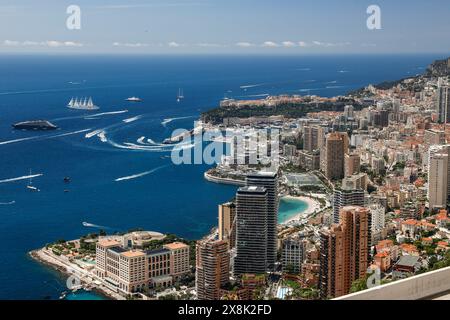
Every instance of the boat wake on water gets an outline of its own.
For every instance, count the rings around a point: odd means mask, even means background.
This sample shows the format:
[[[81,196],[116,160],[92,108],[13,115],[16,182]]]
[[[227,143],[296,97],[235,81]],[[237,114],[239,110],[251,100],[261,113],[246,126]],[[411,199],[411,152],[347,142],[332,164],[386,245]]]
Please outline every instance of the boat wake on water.
[[[114,147],[122,149],[126,149],[134,151],[160,152],[169,152],[172,150],[173,146],[167,145],[139,145],[127,142],[120,144],[106,137],[104,132],[99,134],[100,138],[102,141],[107,143]]]
[[[326,89],[334,89],[343,88],[347,86],[341,86],[338,85],[334,86],[326,86]]]
[[[136,117],[129,118],[122,120],[122,121],[126,123],[130,123],[138,120],[143,117],[141,116],[143,115],[138,115],[140,116],[134,116]]]
[[[12,200],[14,201],[6,202],[0,202],[0,205],[11,205],[16,203],[16,201]]]
[[[240,89],[245,89],[257,87],[265,85],[264,83],[259,83],[261,84],[257,84],[245,85],[240,86]]]
[[[82,133],[92,130],[92,128],[87,128],[89,129],[84,129],[72,132],[60,134],[59,135],[55,135],[48,138],[51,138],[61,137],[73,135],[80,133]]]
[[[165,127],[168,124],[174,121],[179,120],[192,118],[195,116],[186,116],[184,117],[168,118],[164,119],[161,123],[161,125]]]
[[[146,142],[144,142],[145,138],[145,136],[140,137],[138,140],[137,138],[137,143],[142,144],[146,144]]]
[[[35,137],[31,137],[25,138],[17,139],[6,141],[4,141],[0,142],[0,145],[4,145],[14,143],[25,141],[37,139],[41,137],[42,136],[33,136]]]
[[[86,135],[86,139],[91,137],[96,136],[104,143],[107,143],[115,148],[124,149],[132,151],[160,152],[169,152],[173,149],[173,145],[162,144],[156,143],[151,139],[147,139],[147,142],[145,142],[146,137],[144,135],[136,140],[138,144],[127,142],[118,143],[111,139],[107,137],[107,128],[102,129],[91,132]]]
[[[95,119],[101,116],[109,115],[113,115],[126,113],[129,111],[126,109],[124,110],[120,110],[116,111],[106,112],[98,113],[90,115],[86,115],[80,116],[80,118],[91,119]]]
[[[85,227],[97,228],[102,229],[111,229],[110,227],[98,225],[86,222],[82,222],[82,225]]]
[[[84,129],[76,131],[54,135],[50,135],[36,136],[18,139],[11,140],[7,141],[2,141],[1,140],[0,145],[5,145],[20,142],[32,140],[44,140],[61,137],[73,135],[80,133],[86,132],[92,130],[92,128],[87,128],[89,129]]]
[[[137,138],[137,143],[142,144],[140,145],[155,146],[164,147],[168,147],[168,145],[167,144],[157,143],[153,140],[151,138],[147,138],[147,140],[145,136],[143,136],[138,139]]]
[[[115,179],[114,181],[118,182],[123,181],[135,179],[151,174],[163,168],[168,167],[168,165],[164,165],[153,169],[151,170],[140,173]]]
[[[13,178],[6,179],[2,180],[0,180],[0,183],[5,183],[18,181],[22,180],[31,179],[37,177],[43,176],[42,172],[41,174],[37,174],[29,175]]]

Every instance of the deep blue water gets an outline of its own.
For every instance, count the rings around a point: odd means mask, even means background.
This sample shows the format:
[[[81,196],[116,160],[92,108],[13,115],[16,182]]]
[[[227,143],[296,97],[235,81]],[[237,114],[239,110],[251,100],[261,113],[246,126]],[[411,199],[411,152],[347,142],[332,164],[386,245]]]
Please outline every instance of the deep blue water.
[[[27,257],[27,252],[57,239],[72,239],[97,229],[82,226],[83,221],[107,227],[109,231],[124,231],[136,227],[163,232],[170,232],[192,239],[199,238],[217,223],[217,205],[231,198],[237,188],[205,182],[202,176],[208,165],[175,166],[164,156],[169,154],[149,145],[145,151],[131,150],[126,143],[139,144],[137,140],[143,136],[158,143],[170,135],[174,128],[192,128],[194,119],[201,112],[217,105],[224,96],[239,98],[261,94],[302,93],[309,88],[311,93],[327,96],[337,95],[365,85],[412,75],[423,71],[424,67],[439,56],[368,56],[254,57],[234,56],[230,57],[182,56],[163,57],[153,56],[4,56],[0,57],[0,180],[28,175],[29,170],[44,175],[33,180],[33,184],[42,190],[36,194],[26,190],[27,180],[0,183],[0,203],[16,202],[10,205],[0,204],[0,284],[0,299],[57,299],[64,289],[64,281],[54,272],[34,262]],[[103,112],[118,111],[128,109],[127,113],[104,115],[94,119],[84,118],[87,112],[70,110],[65,106],[72,96],[92,96]],[[51,133],[12,131],[11,124],[20,121],[40,118],[51,120],[61,128]],[[50,138],[54,135],[74,132],[85,129],[105,129],[107,143],[95,136],[87,140],[84,133]],[[139,178],[116,182],[115,179],[154,170],[156,171]],[[130,104],[123,100],[130,96],[138,96],[145,100],[140,104]],[[175,102],[179,86],[184,89],[185,99],[180,103]],[[73,180],[68,186],[63,183],[64,176],[70,176]],[[163,119],[189,117],[175,120],[162,126]],[[136,121],[127,123],[122,121],[137,116],[143,116]],[[31,137],[35,138],[5,144],[4,142]],[[257,85],[244,90],[239,86]]]

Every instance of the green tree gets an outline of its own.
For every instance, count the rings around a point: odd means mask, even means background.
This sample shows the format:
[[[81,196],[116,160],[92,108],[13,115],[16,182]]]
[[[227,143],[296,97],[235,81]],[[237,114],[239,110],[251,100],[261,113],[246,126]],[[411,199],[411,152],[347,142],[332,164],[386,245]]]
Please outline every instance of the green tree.
[[[355,280],[352,284],[350,289],[350,293],[352,293],[368,289],[367,286],[367,281],[371,274],[366,274],[365,277]]]

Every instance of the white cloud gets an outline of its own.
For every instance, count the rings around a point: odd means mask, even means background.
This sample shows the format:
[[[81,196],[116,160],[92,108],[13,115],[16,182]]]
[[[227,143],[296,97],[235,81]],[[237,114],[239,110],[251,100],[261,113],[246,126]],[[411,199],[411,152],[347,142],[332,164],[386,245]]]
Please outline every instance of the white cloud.
[[[6,46],[12,46],[16,47],[23,46],[39,46],[55,48],[58,47],[82,47],[83,45],[82,43],[70,41],[61,41],[49,40],[40,42],[27,40],[22,42],[18,41],[6,40],[2,43]]]
[[[126,43],[115,42],[114,41],[113,46],[122,47],[141,48],[139,47],[148,47],[149,45],[145,43]]]
[[[338,47],[347,46],[351,44],[350,42],[342,42],[334,43],[326,42],[316,41],[312,41],[313,45],[317,46],[326,47]]]
[[[226,46],[222,44],[210,43],[198,43],[197,46],[202,47],[209,47],[213,48],[224,47]]]
[[[303,41],[300,41],[299,43],[298,41],[298,45],[301,47],[308,47],[309,45],[309,44]]]
[[[63,42],[51,40],[43,43],[43,45],[45,45],[49,47],[82,47],[83,45],[83,44],[71,41],[67,41]]]
[[[35,41],[25,41],[21,43],[24,46],[36,46],[40,45],[40,43]]]
[[[263,43],[262,46],[265,47],[276,47],[280,46],[276,43],[271,41],[267,41]]]
[[[236,46],[241,47],[250,47],[255,46],[251,43],[247,42],[240,42],[236,43]]]
[[[173,42],[170,42],[169,41],[168,46],[174,48],[179,47],[182,45],[176,42],[172,41]]]
[[[296,45],[294,42],[290,41],[283,41],[282,44],[284,47],[295,47]]]
[[[63,45],[70,47],[81,47],[84,45],[81,43],[69,41],[67,41],[63,43],[65,44]]]
[[[21,43],[17,41],[7,40],[6,40],[2,43],[6,46],[19,46],[20,44]]]

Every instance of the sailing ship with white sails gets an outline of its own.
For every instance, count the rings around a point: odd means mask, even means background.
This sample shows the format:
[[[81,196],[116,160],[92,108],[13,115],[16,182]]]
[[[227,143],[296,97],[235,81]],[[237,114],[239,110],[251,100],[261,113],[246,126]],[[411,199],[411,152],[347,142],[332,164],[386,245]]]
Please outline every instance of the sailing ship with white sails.
[[[85,110],[97,110],[100,108],[94,104],[92,99],[91,97],[87,98],[88,97],[78,99],[78,96],[76,99],[72,98],[68,104],[67,107],[72,109]]]

